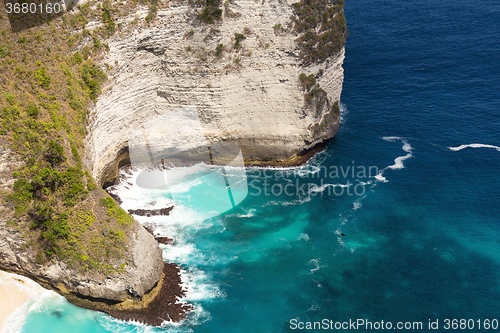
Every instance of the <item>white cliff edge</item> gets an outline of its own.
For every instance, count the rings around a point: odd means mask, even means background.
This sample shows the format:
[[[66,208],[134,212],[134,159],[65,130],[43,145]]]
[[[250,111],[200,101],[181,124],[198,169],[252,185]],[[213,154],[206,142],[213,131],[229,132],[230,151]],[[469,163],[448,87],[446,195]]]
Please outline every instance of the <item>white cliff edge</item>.
[[[188,5],[172,5],[168,8],[160,10],[152,25],[145,27],[132,26],[132,30],[108,39],[109,50],[100,62],[114,67],[108,73],[108,81],[91,112],[89,130],[86,140],[86,161],[97,182],[102,185],[114,180],[119,161],[128,158],[127,144],[128,136],[145,122],[157,116],[188,105],[196,106],[204,128],[205,136],[211,141],[229,141],[239,144],[246,162],[263,161],[284,161],[292,159],[299,153],[311,148],[335,135],[339,125],[338,117],[322,126],[320,131],[314,131],[314,125],[322,123],[330,110],[326,108],[316,111],[316,107],[307,107],[304,99],[305,91],[299,79],[300,73],[311,74],[322,73],[317,82],[326,93],[330,104],[339,100],[342,88],[344,49],[322,62],[301,66],[300,51],[296,41],[297,34],[274,28],[278,23],[283,27],[289,26],[293,1],[258,1],[236,0],[230,4],[231,11],[242,13],[238,18],[225,17],[216,24],[201,24],[193,13],[193,8]],[[246,38],[235,48],[235,33],[244,34]],[[224,44],[224,50],[216,54],[218,44]]]

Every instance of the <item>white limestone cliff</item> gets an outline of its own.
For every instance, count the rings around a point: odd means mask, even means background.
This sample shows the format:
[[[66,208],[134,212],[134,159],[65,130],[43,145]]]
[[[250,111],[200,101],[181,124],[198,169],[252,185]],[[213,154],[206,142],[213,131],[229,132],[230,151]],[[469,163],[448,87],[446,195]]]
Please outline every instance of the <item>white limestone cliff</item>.
[[[241,147],[246,162],[273,161],[277,164],[294,158],[300,153],[336,135],[339,123],[338,116],[317,131],[313,131],[314,125],[322,123],[330,110],[323,107],[318,113],[315,107],[308,107],[304,100],[305,91],[299,80],[299,74],[316,74],[322,70],[322,74],[317,81],[326,93],[330,104],[339,101],[342,87],[344,50],[320,63],[303,66],[299,55],[300,51],[296,41],[297,35],[289,31],[293,0],[283,1],[279,0],[263,1],[236,0],[226,4],[223,19],[215,24],[200,23],[193,8],[187,4],[170,4],[169,8],[160,10],[152,25],[140,27],[126,23],[132,18],[121,19],[126,30],[108,40],[109,50],[101,61],[101,65],[107,64],[113,67],[108,73],[108,81],[91,112],[86,141],[86,161],[96,181],[102,185],[114,179],[119,160],[127,158],[127,137],[145,122],[157,116],[188,105],[196,105],[208,141],[234,141]],[[235,33],[245,34],[246,38],[235,48]],[[232,18],[226,15],[229,11],[241,13],[240,17]],[[216,55],[216,47],[223,43],[224,50]],[[138,16],[145,16],[145,12],[139,12]]]

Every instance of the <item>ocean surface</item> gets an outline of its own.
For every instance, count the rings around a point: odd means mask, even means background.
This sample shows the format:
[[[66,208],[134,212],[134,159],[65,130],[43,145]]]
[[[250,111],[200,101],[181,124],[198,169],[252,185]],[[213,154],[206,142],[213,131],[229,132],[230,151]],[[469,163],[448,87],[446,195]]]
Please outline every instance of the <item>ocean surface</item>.
[[[343,122],[339,132],[326,149],[303,167],[280,170],[247,169],[248,195],[237,207],[214,217],[210,212],[211,201],[197,196],[210,190],[205,181],[194,180],[179,187],[175,199],[162,192],[144,191],[136,186],[116,189],[124,200],[123,208],[144,208],[151,200],[165,206],[173,201],[176,206],[169,217],[137,218],[142,222],[158,223],[157,231],[176,239],[176,246],[163,246],[165,258],[184,267],[182,277],[188,291],[185,300],[194,304],[195,310],[184,322],[157,328],[114,320],[106,315],[72,306],[61,297],[49,292],[38,296],[17,312],[8,331],[33,332],[296,332],[300,323],[328,320],[341,323],[361,319],[372,322],[423,322],[423,329],[414,331],[429,332],[428,322],[439,320],[439,332],[472,331],[445,329],[445,319],[474,319],[474,331],[487,320],[500,319],[500,4],[497,0],[469,1],[430,0],[414,1],[386,0],[346,0],[345,11],[349,32],[344,65],[345,78],[341,102]],[[372,331],[363,325],[358,331]]]

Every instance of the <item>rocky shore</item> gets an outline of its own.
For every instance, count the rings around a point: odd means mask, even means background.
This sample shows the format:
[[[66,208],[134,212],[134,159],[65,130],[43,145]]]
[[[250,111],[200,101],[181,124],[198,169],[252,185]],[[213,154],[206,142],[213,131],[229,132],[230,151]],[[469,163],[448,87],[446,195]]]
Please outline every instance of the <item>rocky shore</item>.
[[[317,62],[304,61],[303,50],[298,42],[299,32],[293,29],[292,16],[298,16],[292,5],[296,0],[258,2],[246,0],[224,3],[224,18],[212,26],[199,21],[199,6],[186,2],[172,2],[155,12],[156,18],[147,24],[136,24],[148,15],[143,7],[121,16],[102,7],[100,1],[88,4],[87,9],[79,8],[72,13],[74,21],[89,21],[88,26],[59,29],[69,36],[81,29],[81,45],[73,47],[75,65],[61,74],[57,60],[47,58],[43,47],[37,67],[43,61],[45,68],[26,67],[31,71],[52,71],[54,80],[51,86],[42,87],[58,98],[56,119],[80,119],[79,112],[87,116],[85,121],[71,121],[68,128],[74,127],[77,136],[53,133],[53,144],[39,148],[46,154],[37,157],[53,175],[36,191],[31,177],[20,177],[19,168],[24,165],[24,158],[9,149],[10,141],[2,141],[0,152],[0,188],[4,194],[12,194],[15,182],[20,180],[13,200],[0,202],[0,268],[25,275],[45,287],[54,290],[76,305],[105,312],[119,319],[134,320],[156,326],[166,321],[181,321],[192,307],[176,301],[185,294],[180,284],[179,265],[164,263],[158,243],[173,245],[174,239],[149,233],[116,204],[121,199],[112,193],[113,201],[102,189],[116,180],[119,168],[130,164],[129,139],[132,133],[160,115],[170,115],[182,107],[195,106],[205,140],[210,143],[234,143],[240,147],[246,166],[294,166],[302,164],[323,148],[337,132],[340,121],[338,105],[342,88],[344,51],[343,46]],[[73,74],[73,80],[60,81],[77,83],[78,77],[90,82],[88,100],[74,95],[81,89],[68,83],[69,95],[60,88],[58,78]],[[144,208],[128,211],[139,216],[167,216],[174,207]],[[28,98],[7,94],[2,105],[11,109],[13,119],[19,115],[17,103]],[[89,48],[105,48],[105,52],[95,54],[79,69],[80,55]],[[67,195],[63,198],[63,185],[49,185],[51,178],[59,179],[63,169]],[[94,87],[96,80],[89,80],[90,74],[103,78],[103,87]],[[8,62],[14,64],[25,54],[17,51]],[[81,198],[75,201],[73,189],[80,189]],[[38,166],[31,171],[45,181]],[[23,117],[30,107],[21,103]],[[13,80],[12,72],[6,72],[5,80]],[[19,202],[26,202],[25,213],[20,209]],[[52,202],[41,194],[49,191]],[[12,122],[12,129],[22,122]],[[156,140],[164,142],[160,134]]]
[[[178,322],[184,319],[193,308],[190,304],[178,302],[184,296],[186,292],[182,287],[180,272],[180,267],[172,263],[165,263],[161,279],[155,287],[139,301],[128,301],[116,304],[111,304],[103,300],[93,299],[85,299],[72,296],[66,296],[69,302],[73,304],[81,307],[104,312],[115,318],[122,320],[131,320],[153,326],[159,326],[166,322]]]

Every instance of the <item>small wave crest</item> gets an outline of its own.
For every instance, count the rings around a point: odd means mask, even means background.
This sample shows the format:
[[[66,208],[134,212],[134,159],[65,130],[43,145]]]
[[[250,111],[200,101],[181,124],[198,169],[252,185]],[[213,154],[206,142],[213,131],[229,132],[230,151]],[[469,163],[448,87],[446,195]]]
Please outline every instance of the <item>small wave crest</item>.
[[[374,178],[380,182],[388,182],[387,178],[383,175],[385,170],[389,169],[393,170],[404,169],[404,161],[408,159],[413,157],[412,151],[413,147],[408,143],[407,139],[401,137],[395,136],[387,136],[381,138],[384,140],[390,142],[394,142],[399,141],[403,143],[402,150],[406,152],[407,154],[396,158],[393,165],[390,165],[380,171]]]
[[[394,161],[394,165],[389,166],[387,167],[393,170],[402,169],[404,168],[403,160],[404,161],[412,157],[412,154],[410,153],[406,154],[408,155],[397,157]]]
[[[312,192],[316,193],[323,192],[329,187],[337,187],[346,188],[351,186],[354,184],[334,184],[328,183],[330,184],[325,184],[321,186],[318,186],[314,184],[315,185],[311,187],[309,191]]]
[[[403,140],[403,138],[396,136],[386,136],[381,138],[383,139],[383,140],[391,142],[399,141]]]
[[[340,123],[342,124],[344,123],[346,119],[346,115],[348,114],[348,110],[346,105],[344,103],[340,103]]]
[[[500,147],[498,146],[491,145],[487,144],[483,144],[473,143],[475,144],[471,144],[461,145],[457,147],[448,147],[450,150],[455,151],[459,151],[466,148],[490,148],[495,149],[498,151],[500,151]]]
[[[381,182],[388,182],[388,181],[384,175],[383,177],[383,171],[379,171],[381,172],[375,176],[375,179]]]

